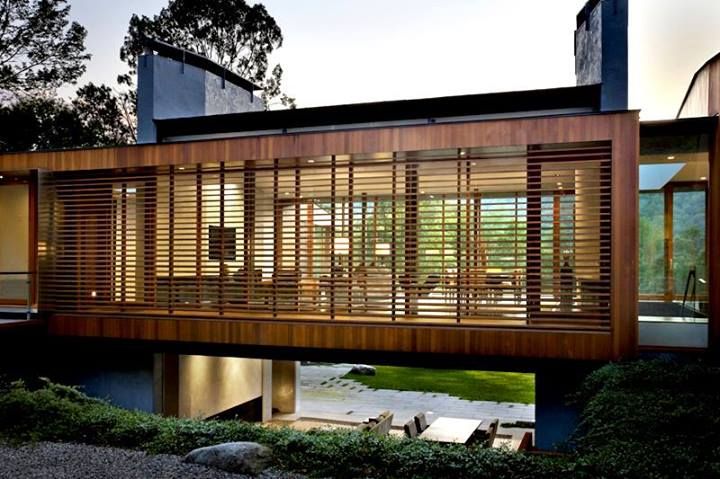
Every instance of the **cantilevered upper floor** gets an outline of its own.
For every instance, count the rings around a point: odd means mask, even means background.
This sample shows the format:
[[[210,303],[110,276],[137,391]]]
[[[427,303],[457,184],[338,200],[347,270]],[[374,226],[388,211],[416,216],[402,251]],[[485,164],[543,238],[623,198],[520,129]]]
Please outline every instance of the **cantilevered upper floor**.
[[[260,131],[222,138],[110,148],[1,155],[0,170],[4,175],[27,176],[37,194],[37,215],[33,218],[38,279],[38,309],[48,317],[50,333],[59,335],[294,348],[452,354],[532,358],[610,359],[634,354],[637,346],[637,207],[638,116],[636,112],[599,112],[593,106],[593,86],[566,90],[582,99],[585,111],[557,111],[551,114],[473,116],[463,112],[460,100],[423,100],[412,104],[419,117],[404,110],[400,124],[353,120],[353,107],[363,113],[383,105],[335,107],[353,128],[334,128],[325,117],[313,128],[307,122],[324,112],[248,113],[247,118],[260,118]],[[539,105],[557,90],[522,93]],[[234,126],[253,123],[236,114]],[[488,104],[498,105],[498,95],[489,95]]]

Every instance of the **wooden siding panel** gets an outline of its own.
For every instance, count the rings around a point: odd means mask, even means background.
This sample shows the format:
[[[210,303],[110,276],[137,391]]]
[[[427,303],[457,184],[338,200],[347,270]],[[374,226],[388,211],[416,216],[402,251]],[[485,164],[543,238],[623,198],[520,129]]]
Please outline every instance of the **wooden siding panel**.
[[[45,169],[53,171],[67,171],[194,164],[207,162],[261,160],[271,158],[288,158],[302,156],[321,156],[335,154],[354,154],[399,151],[408,151],[475,146],[509,146],[532,144],[611,140],[626,118],[637,119],[637,112],[482,121],[474,122],[312,133],[302,133],[163,144],[136,145],[122,147],[42,152],[9,153],[0,155],[0,170],[16,170]]]
[[[720,124],[716,130],[710,145],[708,189],[708,236],[707,240],[708,250],[708,262],[709,284],[708,292],[709,298],[709,324],[708,339],[709,347],[716,351],[720,350]]]
[[[637,353],[638,335],[638,301],[639,229],[638,220],[639,204],[638,179],[639,171],[638,165],[639,149],[639,123],[629,118],[618,123],[613,145],[612,200],[612,227],[611,240],[612,256],[611,279],[611,317],[614,353],[617,357],[624,356],[632,356]]]
[[[76,337],[184,342],[292,348],[317,348],[337,350],[470,355],[591,360],[606,360],[614,358],[611,335],[607,332],[587,332],[480,329],[457,327],[419,327],[415,326],[299,323],[287,323],[276,321],[250,321],[140,318],[118,317],[97,317],[70,315],[55,315],[49,322],[50,335]],[[176,323],[178,328],[159,326],[168,321]]]

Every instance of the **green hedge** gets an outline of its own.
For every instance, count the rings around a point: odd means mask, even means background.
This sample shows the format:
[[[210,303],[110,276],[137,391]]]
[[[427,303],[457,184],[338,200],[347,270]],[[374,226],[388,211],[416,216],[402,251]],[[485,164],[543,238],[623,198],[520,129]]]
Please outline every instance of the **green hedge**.
[[[447,446],[419,440],[402,439],[349,430],[301,432],[287,428],[276,428],[238,421],[208,421],[168,418],[142,412],[125,410],[86,396],[74,388],[58,385],[46,381],[36,387],[30,387],[21,381],[13,383],[0,392],[0,439],[18,443],[33,441],[75,442],[142,450],[150,452],[183,455],[195,448],[230,441],[257,441],[273,448],[276,467],[317,477],[413,477],[493,478],[553,478],[564,472],[565,462],[481,447]]]
[[[581,409],[580,424],[571,442],[577,452],[561,457],[545,457],[477,447],[448,446],[417,440],[383,437],[351,430],[301,432],[286,428],[270,428],[238,421],[207,421],[174,419],[115,407],[103,401],[89,398],[76,389],[43,381],[35,385],[17,382],[0,386],[0,440],[15,442],[41,441],[78,442],[181,455],[195,448],[228,441],[257,441],[273,448],[275,467],[316,477],[437,478],[552,478],[561,477],[594,478],[720,478],[720,368],[700,362],[682,363],[657,360],[607,365],[590,375],[572,400]]]
[[[661,478],[703,478],[720,477],[720,368],[700,361],[681,363],[670,360],[659,359],[608,365],[599,369],[587,378],[572,401],[582,409],[581,421],[573,439],[578,455],[576,466],[594,477]]]

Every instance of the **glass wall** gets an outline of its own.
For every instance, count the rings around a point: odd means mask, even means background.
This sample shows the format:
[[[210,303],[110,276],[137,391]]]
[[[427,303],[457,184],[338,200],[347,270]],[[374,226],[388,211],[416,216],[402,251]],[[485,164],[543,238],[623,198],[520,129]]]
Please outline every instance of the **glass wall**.
[[[641,142],[639,216],[639,288],[640,298],[639,313],[641,318],[654,318],[683,321],[705,320],[707,316],[707,189],[708,164],[707,135],[646,136]]]

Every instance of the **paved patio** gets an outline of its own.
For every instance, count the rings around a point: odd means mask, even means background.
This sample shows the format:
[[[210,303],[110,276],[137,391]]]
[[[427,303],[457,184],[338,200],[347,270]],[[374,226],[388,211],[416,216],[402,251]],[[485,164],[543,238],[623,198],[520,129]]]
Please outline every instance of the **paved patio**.
[[[445,416],[483,420],[484,424],[495,418],[499,418],[501,422],[527,421],[535,422],[535,409],[534,405],[485,401],[469,401],[442,393],[431,393],[368,388],[361,383],[341,378],[351,370],[352,364],[342,364],[326,365],[313,364],[301,366],[300,414],[294,415],[277,415],[275,419],[282,420],[292,420],[300,417],[342,422],[358,423],[370,416],[376,416],[385,409],[394,412],[393,426],[400,427],[418,412],[425,412],[429,423],[439,416]]]

